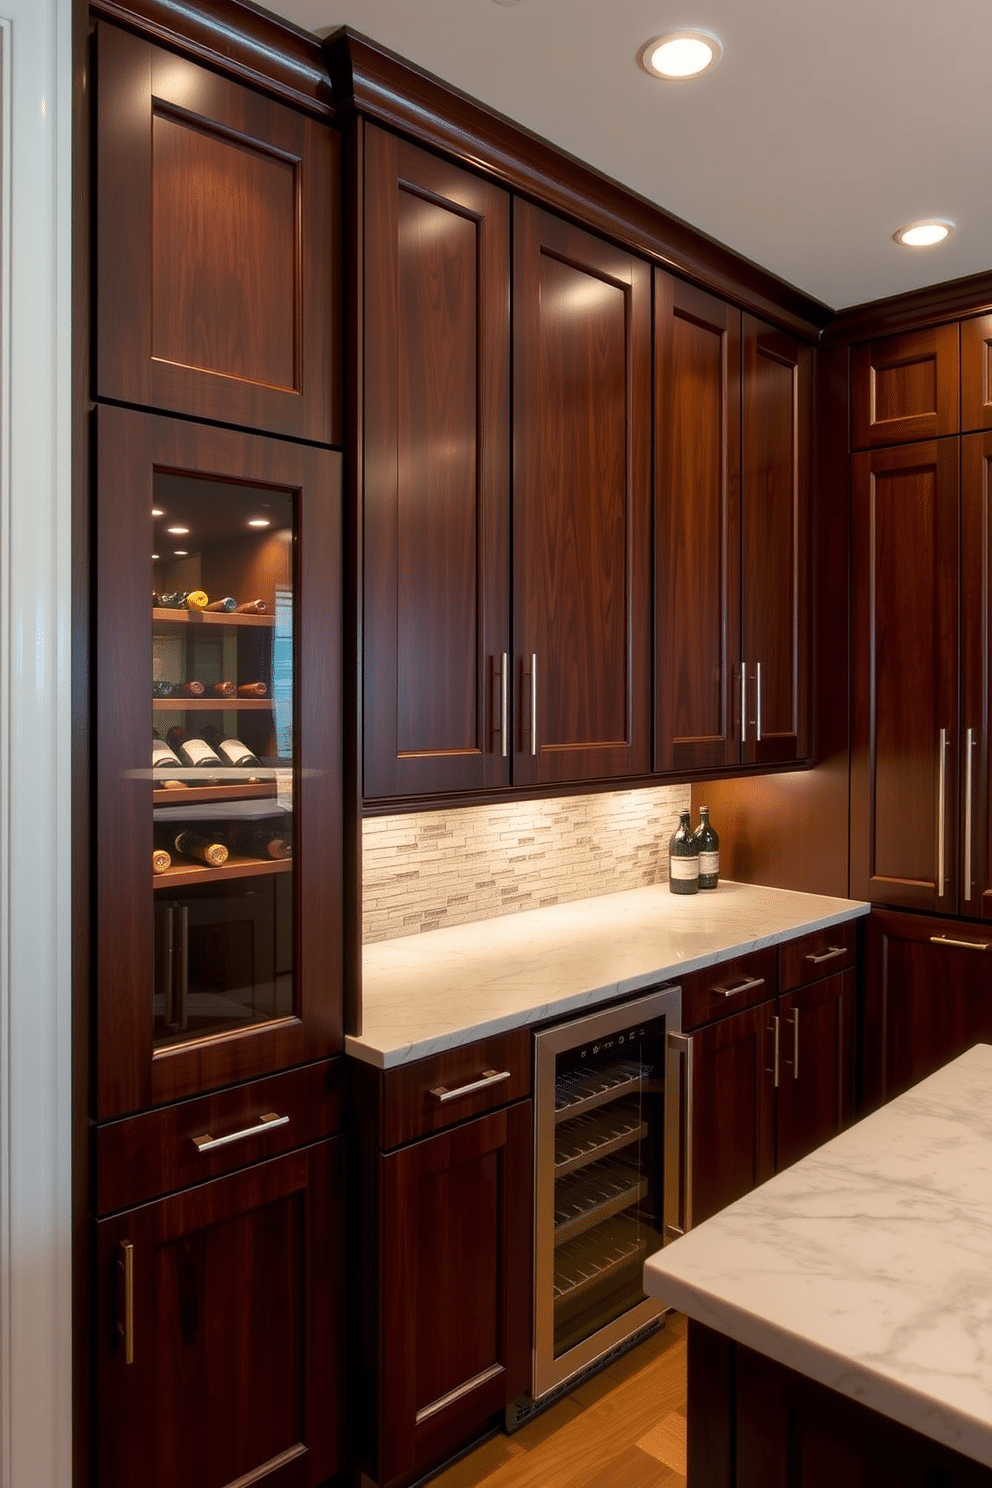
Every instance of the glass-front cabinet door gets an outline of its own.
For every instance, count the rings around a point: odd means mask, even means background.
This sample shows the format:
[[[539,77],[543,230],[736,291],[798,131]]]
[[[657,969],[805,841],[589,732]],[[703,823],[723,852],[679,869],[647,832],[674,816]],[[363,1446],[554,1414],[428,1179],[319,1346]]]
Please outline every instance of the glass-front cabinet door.
[[[341,1043],[341,712],[340,457],[332,452],[103,407],[97,413],[98,506],[94,685],[97,797],[92,836],[97,865],[97,1115],[119,1114],[334,1052]]]

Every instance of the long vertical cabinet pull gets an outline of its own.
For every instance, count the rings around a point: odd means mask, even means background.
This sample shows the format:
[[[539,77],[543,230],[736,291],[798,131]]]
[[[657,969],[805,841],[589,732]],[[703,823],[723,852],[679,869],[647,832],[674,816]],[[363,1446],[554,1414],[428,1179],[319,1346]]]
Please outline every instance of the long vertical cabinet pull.
[[[937,892],[938,898],[943,898],[945,893],[946,877],[945,842],[946,812],[946,774],[947,730],[942,726],[939,737],[938,803],[937,875],[938,881]]]
[[[500,689],[500,714],[501,756],[507,759],[508,753],[507,725],[508,721],[508,679],[507,675],[508,659],[508,654],[504,651],[501,656]]]
[[[964,900],[969,903],[972,898],[973,876],[972,868],[973,856],[973,751],[975,747],[974,729],[969,726],[965,735],[965,754],[964,763],[965,771],[964,794],[965,815],[964,834]]]
[[[799,1010],[797,1006],[793,1011],[792,1023],[793,1029],[793,1079],[798,1081],[799,1075]]]
[[[756,665],[755,679],[756,677],[756,742],[760,742],[762,738],[762,699],[761,676],[761,664],[759,661]]]
[[[123,1321],[118,1327],[123,1337],[125,1364],[129,1366],[134,1363],[134,1248],[132,1242],[125,1240],[120,1242],[120,1259],[119,1263],[123,1280]]]
[[[693,1110],[693,1036],[679,1033],[668,1033],[668,1048],[676,1057],[676,1063],[681,1073],[681,1109],[678,1129],[671,1134],[678,1148],[681,1193],[680,1224],[668,1224],[669,1233],[674,1236],[685,1234],[692,1226]]]
[[[747,693],[747,663],[742,661],[740,669],[740,680],[741,684],[740,695],[740,740],[742,747],[747,741],[747,705],[746,701]]]
[[[537,751],[537,654],[532,652],[531,661],[531,755],[536,757]]]

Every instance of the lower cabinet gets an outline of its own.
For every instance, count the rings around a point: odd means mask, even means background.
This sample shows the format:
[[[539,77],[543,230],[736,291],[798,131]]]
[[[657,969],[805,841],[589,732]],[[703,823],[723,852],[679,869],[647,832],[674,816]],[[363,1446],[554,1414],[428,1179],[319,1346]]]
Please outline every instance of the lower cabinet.
[[[363,1445],[365,1471],[385,1488],[414,1481],[478,1437],[530,1383],[532,1322],[532,1108],[530,1098],[499,1104],[530,1082],[529,1031],[387,1072],[356,1069],[356,1092],[375,1133],[364,1160],[366,1344],[367,1386],[374,1408]],[[435,1125],[442,1118],[444,1129],[383,1152],[381,1140]],[[472,1114],[480,1104],[496,1108]]]
[[[905,1090],[980,1041],[992,1040],[992,933],[986,934],[981,924],[887,911],[873,911],[869,923],[862,1076],[865,1109],[869,1110]]]

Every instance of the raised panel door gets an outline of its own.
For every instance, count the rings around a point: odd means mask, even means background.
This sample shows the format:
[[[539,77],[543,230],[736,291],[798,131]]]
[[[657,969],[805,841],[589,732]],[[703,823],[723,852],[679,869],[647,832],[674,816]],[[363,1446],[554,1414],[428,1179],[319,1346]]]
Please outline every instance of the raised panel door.
[[[851,448],[860,450],[877,446],[925,440],[959,432],[959,335],[956,323],[892,336],[854,346],[851,352]]]
[[[655,770],[681,771],[737,764],[741,756],[740,667],[740,541],[741,315],[737,309],[656,269],[655,278]]]
[[[874,902],[955,913],[957,909],[958,591],[958,441],[954,439],[857,454],[852,461],[853,586],[852,826],[851,893]]]
[[[513,742],[513,783],[526,784],[630,776],[650,768],[650,495],[651,277],[647,263],[523,201],[514,201],[514,696],[518,700]]]
[[[339,315],[336,292],[340,277],[335,183],[340,169],[337,133],[300,113],[110,25],[99,24],[96,34],[96,378],[96,396],[326,443],[340,443]]]
[[[777,1115],[777,1171],[795,1162],[839,1132],[854,1116],[854,972],[849,969],[789,993],[779,999],[780,1057]]]
[[[961,730],[959,865],[960,869],[960,913],[992,920],[992,817],[990,813],[989,781],[992,776],[992,731],[989,726],[990,688],[992,681],[992,473],[992,432],[965,435],[961,441]]]
[[[745,709],[743,761],[758,764],[784,763],[805,758],[809,748],[809,434],[811,407],[811,352],[807,346],[748,316],[743,316],[743,430],[741,524],[742,657],[746,675],[741,694]]]
[[[95,1371],[95,1479],[104,1488],[177,1488],[221,1488],[251,1482],[274,1488],[313,1488],[344,1466],[344,1142],[338,1137],[95,1223],[96,1300],[92,1343]]]
[[[774,1000],[730,1016],[692,1034],[691,1127],[690,1171],[691,1185],[687,1222],[696,1225],[773,1175],[775,1168]]]
[[[500,189],[372,126],[365,127],[364,321],[364,793],[368,798],[503,786],[509,782],[509,391],[509,197]]]
[[[961,425],[962,433],[992,428],[992,381],[989,376],[992,371],[992,314],[961,321],[960,325]]]

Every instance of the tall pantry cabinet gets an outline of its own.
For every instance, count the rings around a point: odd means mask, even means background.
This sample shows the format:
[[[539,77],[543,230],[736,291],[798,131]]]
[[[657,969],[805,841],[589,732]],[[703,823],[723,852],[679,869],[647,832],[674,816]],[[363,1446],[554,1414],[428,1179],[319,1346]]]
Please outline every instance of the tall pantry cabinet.
[[[253,1483],[312,1488],[343,1468],[344,1178],[341,1108],[343,930],[341,469],[335,254],[339,141],[326,123],[230,75],[99,19],[92,34],[94,230],[92,577],[93,896],[90,1193],[92,1437],[91,1480],[102,1488]]]

